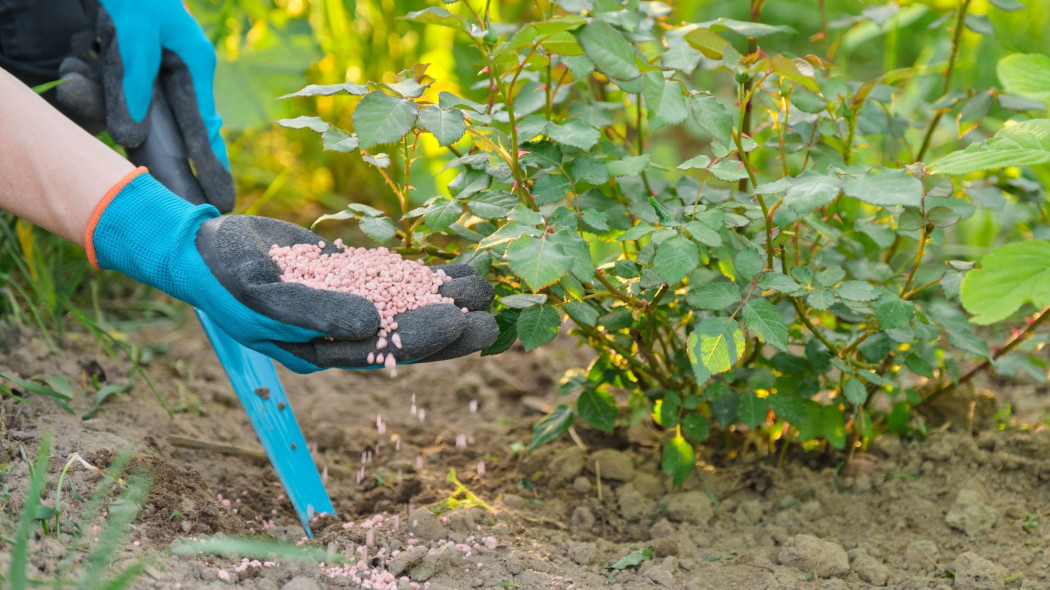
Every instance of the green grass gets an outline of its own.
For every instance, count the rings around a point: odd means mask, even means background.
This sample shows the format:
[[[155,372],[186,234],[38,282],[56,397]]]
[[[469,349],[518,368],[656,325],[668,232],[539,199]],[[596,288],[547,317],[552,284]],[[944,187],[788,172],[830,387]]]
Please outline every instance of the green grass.
[[[30,465],[30,481],[14,537],[3,536],[11,545],[11,561],[6,575],[0,573],[0,581],[6,589],[19,590],[31,587],[72,588],[79,590],[117,590],[130,587],[152,560],[148,556],[137,559],[120,571],[110,572],[110,563],[127,539],[127,534],[143,505],[152,483],[152,475],[142,470],[136,470],[124,477],[131,458],[130,448],[121,452],[106,471],[99,470],[103,475],[79,514],[68,514],[63,521],[60,500],[63,480],[75,457],[71,457],[59,475],[54,508],[43,505],[41,496],[46,484],[52,444],[52,434],[46,433],[39,443],[36,460]],[[30,542],[38,525],[45,535],[52,535],[66,544],[52,579],[30,578]],[[87,530],[94,522],[100,522],[101,528],[97,536],[90,539],[79,533],[63,535],[62,522],[71,522],[77,531]],[[68,576],[77,564],[82,571],[75,580]],[[121,489],[116,498],[110,498],[115,485]],[[52,517],[57,525],[52,529],[47,523]],[[108,516],[100,520],[103,507],[108,511]]]

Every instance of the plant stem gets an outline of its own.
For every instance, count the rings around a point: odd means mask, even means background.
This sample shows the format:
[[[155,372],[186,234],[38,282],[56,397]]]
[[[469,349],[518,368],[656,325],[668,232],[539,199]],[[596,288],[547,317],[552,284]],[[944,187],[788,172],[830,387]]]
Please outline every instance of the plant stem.
[[[944,383],[920,401],[918,405],[924,405],[931,402],[952,389],[971,380],[975,375],[988,368],[994,360],[997,360],[1015,348],[1030,337],[1036,328],[1050,318],[1050,306],[1040,311],[1037,315],[1024,329],[1013,336],[1010,341],[993,353],[991,357],[985,359],[980,363],[969,370],[955,383],[950,382]]]
[[[929,287],[939,284],[940,278],[929,282],[913,289],[901,295],[901,299],[907,300],[916,294]]]
[[[514,110],[514,97],[513,92],[517,81],[528,61],[537,50],[539,44],[533,43],[532,47],[516,68],[512,79],[509,84],[502,84],[506,108],[508,114],[512,143],[510,153],[512,161],[511,170],[516,181],[515,190],[523,204],[534,210],[538,210],[538,207],[526,190],[526,179],[520,166],[519,141]]]
[[[642,123],[643,125],[643,97],[641,93],[636,94],[637,113],[636,120],[637,152],[639,156],[644,155],[644,137]],[[641,173],[641,177],[648,193],[651,197],[654,193],[644,169]]]
[[[647,307],[637,300],[621,291],[606,278],[600,269],[596,269],[595,276],[609,292],[614,297],[626,303],[632,307],[637,309],[641,309]]]
[[[791,300],[799,317],[807,328],[825,345],[834,356],[840,356],[838,348],[820,332],[810,319],[806,310],[798,298],[791,296]]]
[[[960,4],[953,33],[952,41],[948,65],[945,71],[945,79],[941,96],[946,95],[950,88],[951,77],[956,63],[963,29],[965,25],[965,19],[971,0],[960,0]],[[922,161],[930,145],[931,139],[937,125],[944,114],[945,110],[937,110],[927,129],[922,143],[914,161]]]
[[[908,288],[916,273],[921,262],[928,236],[928,225],[924,225],[921,231],[917,253],[911,271],[907,277],[905,282],[901,290],[902,295],[908,292]]]

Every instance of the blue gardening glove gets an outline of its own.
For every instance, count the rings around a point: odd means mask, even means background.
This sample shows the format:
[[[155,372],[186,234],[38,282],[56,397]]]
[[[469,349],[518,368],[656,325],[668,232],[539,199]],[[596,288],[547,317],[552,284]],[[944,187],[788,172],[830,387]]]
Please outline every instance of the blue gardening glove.
[[[271,245],[287,246],[324,241],[320,236],[297,225],[270,218],[234,215],[221,217],[211,205],[194,205],[180,198],[140,167],[111,189],[96,207],[84,237],[89,260],[98,267],[116,270],[200,308],[237,342],[276,359],[294,372],[307,373],[330,367],[355,368],[378,368],[367,360],[368,353],[374,351],[381,317],[373,304],[364,297],[280,281],[281,270],[268,256]],[[430,305],[395,316],[404,347],[393,351],[398,362],[425,362],[463,356],[492,345],[499,333],[495,320],[486,310],[493,300],[493,288],[469,266],[449,265],[443,268],[454,279],[445,283],[438,292],[453,299],[455,304]]]
[[[220,135],[221,117],[216,113],[213,86],[216,58],[214,49],[201,28],[179,0],[81,0],[95,36],[88,44],[73,42],[76,54],[63,62],[59,71],[67,81],[56,89],[58,101],[83,119],[102,119],[114,140],[128,149],[140,147],[149,131],[149,107],[156,83],[165,92],[207,201],[224,213],[233,209],[234,190],[225,143]]]

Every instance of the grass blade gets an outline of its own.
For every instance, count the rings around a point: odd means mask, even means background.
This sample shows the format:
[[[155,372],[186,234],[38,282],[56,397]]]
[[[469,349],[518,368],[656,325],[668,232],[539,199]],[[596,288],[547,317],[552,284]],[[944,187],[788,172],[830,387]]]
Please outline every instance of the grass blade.
[[[13,590],[20,590],[26,587],[28,580],[26,571],[28,559],[28,542],[34,526],[37,507],[40,503],[40,496],[47,474],[48,461],[50,456],[52,439],[51,433],[47,431],[41,439],[38,449],[37,458],[32,470],[31,479],[24,503],[18,532],[12,550],[8,576],[8,580]]]

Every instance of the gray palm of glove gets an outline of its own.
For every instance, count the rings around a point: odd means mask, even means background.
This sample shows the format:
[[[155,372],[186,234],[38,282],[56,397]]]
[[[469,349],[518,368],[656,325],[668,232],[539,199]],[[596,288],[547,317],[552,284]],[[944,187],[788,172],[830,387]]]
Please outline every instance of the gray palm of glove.
[[[325,240],[313,232],[294,224],[270,218],[249,216],[226,216],[204,222],[196,238],[197,249],[217,280],[242,304],[273,319],[330,334],[345,335],[335,339],[322,338],[302,343],[290,342],[276,343],[284,351],[320,368],[360,368],[372,366],[366,358],[376,350],[380,320],[378,311],[370,301],[360,296],[315,289],[296,283],[281,283],[281,270],[268,254],[271,245],[315,244]],[[440,286],[439,293],[454,300],[455,304],[435,304],[407,311],[395,317],[402,344],[396,355],[399,362],[430,362],[463,356],[485,349],[497,339],[499,330],[494,318],[486,311],[495,297],[491,285],[468,265],[444,265],[430,268],[443,271],[453,279]],[[339,249],[329,243],[322,252],[335,254]]]

